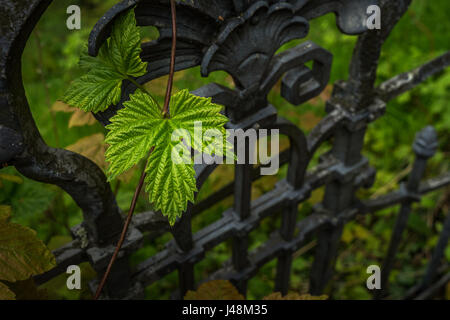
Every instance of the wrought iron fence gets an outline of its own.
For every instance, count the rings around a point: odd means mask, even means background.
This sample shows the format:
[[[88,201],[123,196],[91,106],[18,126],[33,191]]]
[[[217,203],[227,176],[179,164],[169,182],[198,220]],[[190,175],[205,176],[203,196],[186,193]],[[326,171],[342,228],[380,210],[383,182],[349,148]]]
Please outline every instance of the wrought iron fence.
[[[277,129],[290,140],[290,148],[280,154],[280,163],[288,166],[287,177],[277,183],[273,189],[255,200],[251,200],[252,182],[261,177],[259,170],[248,164],[236,164],[234,181],[204,200],[190,206],[172,229],[159,212],[147,212],[136,215],[120,255],[107,282],[104,298],[139,298],[143,296],[143,288],[177,270],[179,282],[178,298],[196,286],[195,265],[203,259],[206,252],[223,242],[232,239],[232,255],[221,269],[210,275],[210,279],[230,279],[243,294],[249,281],[266,262],[277,259],[276,277],[274,290],[287,293],[294,253],[309,239],[316,236],[318,243],[310,276],[310,293],[320,295],[331,277],[343,226],[357,215],[368,214],[399,203],[401,207],[382,270],[382,288],[387,288],[387,283],[412,204],[419,201],[422,195],[450,184],[450,173],[427,181],[421,181],[428,160],[437,150],[437,135],[431,126],[417,133],[413,146],[416,158],[407,183],[398,190],[371,200],[359,200],[354,193],[360,188],[370,187],[374,181],[376,172],[361,153],[368,124],[383,115],[387,103],[450,65],[450,51],[412,71],[397,76],[375,88],[375,79],[382,46],[396,24],[407,10],[411,0],[287,0],[192,0],[177,3],[178,43],[175,69],[179,70],[200,66],[203,77],[216,70],[223,70],[232,76],[236,87],[231,90],[213,82],[197,90],[195,94],[208,97],[225,106],[230,128],[256,128]],[[83,211],[84,222],[73,229],[73,241],[54,252],[58,265],[52,270],[36,278],[37,283],[43,283],[64,272],[69,265],[88,261],[100,275],[105,271],[124,221],[110,187],[101,169],[81,155],[47,146],[41,137],[30,112],[21,77],[21,55],[31,31],[52,0],[2,0],[0,31],[0,164],[15,166],[20,173],[34,180],[57,185],[69,193]],[[309,33],[309,21],[330,12],[336,13],[338,29],[345,34],[359,35],[350,65],[348,80],[335,83],[332,95],[326,105],[327,116],[307,135],[295,125],[277,115],[277,109],[267,101],[267,95],[278,80],[282,79],[281,96],[292,104],[299,105],[318,95],[328,83],[333,55],[315,43],[307,41],[291,49],[276,53],[283,44],[293,39],[302,39]],[[162,0],[126,0],[117,4],[101,18],[92,31],[89,42],[89,53],[95,56],[109,34],[111,24],[120,13],[134,6],[138,24],[142,26],[156,26],[160,33],[159,39],[142,45],[142,59],[148,62],[148,73],[136,80],[143,83],[167,74],[169,70],[171,31],[169,2]],[[425,298],[431,296],[436,288],[449,281],[448,265],[440,263],[450,234],[450,216],[448,216],[423,280],[409,292],[406,298]],[[129,256],[143,245],[144,234],[156,237],[170,231],[174,238],[165,248],[133,269],[129,268]],[[234,206],[223,212],[222,218],[193,234],[190,219],[230,195],[234,195]],[[281,227],[259,248],[249,251],[249,234],[258,227],[261,221],[272,215],[281,215]],[[314,208],[314,213],[297,222],[298,204],[308,199],[312,191],[324,185],[325,193],[322,203]],[[367,7],[374,4],[381,6],[382,29],[366,30]],[[320,145],[331,138],[332,148],[322,156],[317,167],[307,171],[308,164]],[[199,190],[217,165],[196,165],[197,185]],[[94,116],[103,124],[123,105],[119,103]],[[123,100],[137,88],[131,82],[123,85]],[[386,290],[377,291],[376,298],[384,297]],[[305,65],[311,60],[314,65],[310,68]]]

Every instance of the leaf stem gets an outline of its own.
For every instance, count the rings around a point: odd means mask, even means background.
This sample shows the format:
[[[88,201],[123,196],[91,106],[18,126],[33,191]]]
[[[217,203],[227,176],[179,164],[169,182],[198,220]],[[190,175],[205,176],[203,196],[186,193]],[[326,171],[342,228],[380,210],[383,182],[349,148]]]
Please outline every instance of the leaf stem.
[[[176,15],[176,9],[175,0],[170,0],[171,7],[172,23],[172,46],[171,50],[170,69],[168,83],[167,85],[165,99],[163,111],[163,117],[169,117],[170,115],[169,104],[172,91],[174,74],[175,62],[176,50],[177,38]]]

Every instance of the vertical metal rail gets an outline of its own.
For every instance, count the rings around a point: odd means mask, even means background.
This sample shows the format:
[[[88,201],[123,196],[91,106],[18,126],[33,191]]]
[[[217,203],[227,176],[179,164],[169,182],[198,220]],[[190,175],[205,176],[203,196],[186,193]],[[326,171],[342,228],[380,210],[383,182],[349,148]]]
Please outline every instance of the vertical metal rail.
[[[434,279],[436,275],[437,270],[439,267],[449,240],[450,234],[450,212],[449,212],[445,221],[444,227],[439,239],[438,244],[437,244],[433,253],[432,258],[428,265],[425,275],[421,283],[420,288],[422,289],[426,288],[431,284]]]
[[[281,133],[288,135],[290,140],[289,162],[288,166],[287,181],[291,187],[293,192],[299,189],[303,186],[306,169],[310,159],[306,138],[304,134],[300,129],[292,130],[291,126],[287,125],[283,126],[283,121],[279,122]],[[293,239],[295,232],[296,221],[298,213],[298,202],[294,196],[290,197],[288,195],[281,217],[281,226],[279,232],[280,236],[284,241],[289,242]],[[283,250],[278,256],[275,284],[274,292],[279,292],[283,295],[288,293],[293,255],[294,252],[290,250]]]
[[[288,292],[290,280],[291,269],[293,258],[293,252],[285,250],[281,252],[278,256],[275,284],[275,292],[281,292],[282,295],[286,295]],[[297,202],[291,199],[286,205],[282,213],[281,227],[279,232],[283,240],[287,242],[291,241],[293,239],[298,211],[298,206]]]
[[[360,153],[362,149],[367,124],[371,119],[365,112],[375,101],[374,86],[381,49],[383,44],[396,24],[407,10],[411,0],[394,1],[382,0],[380,3],[383,25],[380,30],[369,30],[359,37],[353,55],[349,70],[349,81],[335,84],[332,98],[329,102],[329,107],[341,107],[348,111],[348,118],[350,125],[344,126],[336,131],[332,152],[335,158],[341,162],[337,171],[347,172],[347,177],[342,177],[335,179],[326,186],[323,207],[331,215],[337,215],[353,204],[354,190],[354,177],[349,173],[359,169],[353,167],[363,160]],[[315,259],[312,267],[310,279],[310,293],[317,295],[321,294],[331,277],[343,228],[342,222],[335,226],[319,232]]]
[[[393,268],[396,255],[402,239],[402,235],[406,227],[412,204],[416,201],[420,201],[420,197],[417,193],[421,178],[423,177],[428,159],[434,155],[437,149],[438,144],[436,131],[430,126],[425,128],[417,134],[413,144],[413,148],[416,156],[412,171],[409,177],[406,187],[402,186],[403,190],[408,194],[409,199],[403,202],[392,234],[388,251],[382,268],[381,281],[381,289],[375,292],[375,298],[377,299],[381,298],[387,294],[390,273]]]
[[[245,139],[245,152],[246,164],[235,164],[234,205],[234,213],[238,215],[241,221],[247,219],[251,213],[251,194],[252,180],[251,178],[252,164],[249,164],[249,157],[251,153],[250,149],[254,147],[250,145],[249,139]],[[249,234],[244,230],[241,232],[237,232],[234,236],[232,242],[232,262],[236,271],[240,271],[247,267],[249,263],[248,258]],[[247,281],[240,280],[235,283],[238,290],[244,295],[246,295],[247,285]]]
[[[331,277],[344,224],[340,223],[332,227],[328,227],[319,232],[318,237],[318,245],[316,249],[316,254],[311,273],[311,277],[310,290],[312,294],[319,295],[322,293]],[[351,168],[361,162],[363,159],[360,153],[362,149],[366,128],[364,127],[353,132],[344,126],[337,131],[332,151],[333,155],[341,162],[340,166],[345,170],[351,170]],[[336,216],[352,205],[354,198],[354,182],[352,178],[349,179],[340,177],[331,182],[326,186],[323,204],[323,208],[332,215]]]
[[[432,127],[428,127],[417,134],[413,147],[416,157],[412,171],[407,184],[405,192],[410,195],[410,199],[402,203],[399,215],[396,222],[392,235],[387,255],[383,264],[382,272],[381,289],[377,294],[376,297],[381,297],[386,294],[389,276],[392,269],[395,257],[401,242],[402,234],[406,226],[411,209],[412,203],[415,201],[420,200],[420,196],[416,196],[420,181],[425,171],[427,160],[436,153],[437,143],[437,136],[435,131]]]
[[[194,246],[191,223],[191,212],[192,204],[190,204],[187,210],[171,229],[172,234],[178,247],[183,253],[188,254]],[[178,269],[179,293],[181,297],[176,297],[182,299],[186,292],[190,290],[194,289],[195,283],[194,265],[190,261],[185,261],[181,263]]]

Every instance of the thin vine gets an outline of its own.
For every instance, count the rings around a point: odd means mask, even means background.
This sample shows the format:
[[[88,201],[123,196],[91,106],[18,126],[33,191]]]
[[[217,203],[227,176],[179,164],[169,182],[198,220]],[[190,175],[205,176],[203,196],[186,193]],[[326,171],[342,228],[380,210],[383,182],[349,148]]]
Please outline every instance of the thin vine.
[[[135,190],[134,194],[126,220],[118,243],[112,256],[106,271],[97,289],[94,300],[98,300],[104,287],[121,248],[125,239],[136,206],[137,200],[144,184],[146,176],[146,171],[147,163],[143,170],[138,184]],[[173,84],[175,66],[177,38],[176,17],[176,9],[175,0],[170,0],[171,6],[172,34],[172,44],[171,51],[170,68],[164,104],[163,113],[163,117],[170,117],[170,111],[169,107]],[[133,80],[133,83],[143,90],[145,92],[154,100],[154,98],[143,87]],[[150,156],[154,149],[153,145],[148,155]]]

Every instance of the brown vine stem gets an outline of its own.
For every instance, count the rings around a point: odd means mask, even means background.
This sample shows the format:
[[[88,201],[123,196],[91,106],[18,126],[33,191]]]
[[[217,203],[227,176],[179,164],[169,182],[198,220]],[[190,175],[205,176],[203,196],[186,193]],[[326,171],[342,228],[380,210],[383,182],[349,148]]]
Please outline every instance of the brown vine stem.
[[[98,300],[103,289],[120,250],[125,240],[126,236],[137,202],[137,200],[141,191],[145,180],[146,174],[145,168],[148,166],[146,164],[141,175],[139,182],[136,188],[124,226],[120,237],[105,273],[97,289],[94,300]],[[163,113],[164,117],[169,117],[169,107],[171,92],[172,92],[175,64],[176,42],[176,9],[175,0],[170,0],[171,5],[172,23],[172,42],[169,77],[164,104]],[[149,153],[149,157],[147,159],[147,164],[150,156],[154,149],[154,147],[152,147]],[[144,91],[148,93],[145,89]]]
[[[113,265],[116,259],[126,237],[127,232],[132,219],[132,216],[136,206],[138,198],[143,186],[146,175],[145,167],[141,175],[139,183],[135,191],[131,204],[121,235],[114,252],[112,256],[106,271],[97,289],[94,299],[97,300],[101,293],[111,271]]]

